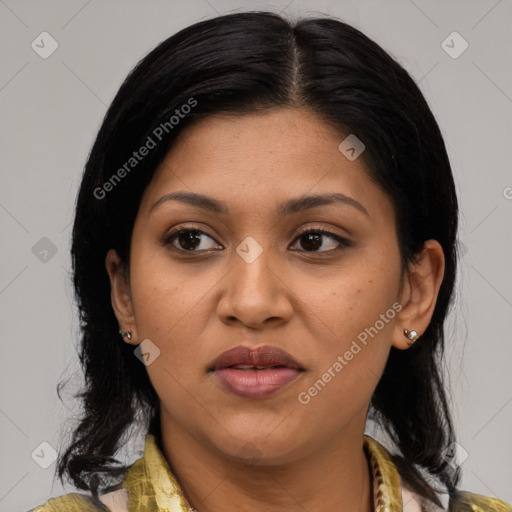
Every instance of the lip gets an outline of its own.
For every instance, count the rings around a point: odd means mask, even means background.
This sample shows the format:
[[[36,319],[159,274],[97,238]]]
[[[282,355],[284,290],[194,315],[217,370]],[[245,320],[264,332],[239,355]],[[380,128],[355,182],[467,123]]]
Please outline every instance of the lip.
[[[267,345],[254,348],[240,345],[221,354],[215,359],[210,368],[220,383],[224,388],[237,395],[246,398],[262,398],[274,394],[299,377],[304,369],[290,354],[276,347]],[[233,368],[238,366],[242,368]],[[252,366],[255,368],[246,368]],[[259,369],[256,367],[265,367]]]

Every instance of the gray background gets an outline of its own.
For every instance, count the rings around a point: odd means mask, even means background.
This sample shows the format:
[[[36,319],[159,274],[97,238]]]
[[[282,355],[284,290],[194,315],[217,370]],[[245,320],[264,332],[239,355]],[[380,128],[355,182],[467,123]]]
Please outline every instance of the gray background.
[[[67,428],[65,422],[77,408],[69,397],[81,387],[76,353],[77,323],[69,277],[69,243],[74,201],[85,160],[106,109],[128,71],[150,49],[176,31],[196,21],[236,10],[266,9],[291,14],[331,14],[352,23],[388,50],[417,80],[441,126],[453,166],[461,207],[461,239],[463,246],[456,301],[448,328],[447,372],[449,376],[464,473],[462,488],[512,502],[512,445],[510,438],[512,419],[512,346],[510,337],[512,312],[512,215],[512,176],[510,170],[512,146],[511,0],[494,1],[292,1],[272,2],[215,0],[167,1],[26,1],[0,0],[1,66],[0,70],[1,158],[0,217],[2,240],[2,263],[0,267],[0,290],[2,349],[0,393],[1,462],[0,473],[0,510],[5,512],[25,510],[72,489],[53,482],[54,466],[49,445],[58,451]],[[44,60],[30,45],[45,30],[59,43],[56,51]],[[440,44],[455,30],[470,44],[466,51],[453,59]],[[123,456],[133,460],[139,456],[143,441],[139,435]],[[56,396],[55,385],[63,378],[71,378],[61,403]],[[461,50],[461,40],[446,40],[452,52]]]

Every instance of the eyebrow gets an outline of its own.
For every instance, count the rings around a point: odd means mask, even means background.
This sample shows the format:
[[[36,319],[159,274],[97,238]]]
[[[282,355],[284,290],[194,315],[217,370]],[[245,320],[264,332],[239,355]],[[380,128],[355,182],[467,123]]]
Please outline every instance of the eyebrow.
[[[278,206],[277,213],[281,216],[286,216],[305,211],[320,206],[336,203],[340,203],[354,207],[362,213],[369,217],[369,213],[363,205],[354,199],[341,193],[325,194],[299,197],[288,200]],[[196,207],[218,214],[222,214],[229,215],[229,209],[226,204],[220,201],[202,194],[190,192],[173,192],[163,196],[154,203],[150,209],[150,213],[165,202],[172,201],[178,201]]]

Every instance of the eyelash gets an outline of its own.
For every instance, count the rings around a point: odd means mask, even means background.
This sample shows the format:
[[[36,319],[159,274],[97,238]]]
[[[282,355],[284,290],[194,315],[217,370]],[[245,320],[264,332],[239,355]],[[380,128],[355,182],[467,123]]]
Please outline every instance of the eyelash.
[[[308,228],[299,233],[294,240],[295,243],[301,236],[303,236],[308,233],[321,234],[333,239],[341,245],[338,248],[325,251],[310,251],[294,249],[295,251],[316,254],[320,254],[337,252],[345,248],[352,246],[352,242],[351,241],[325,229],[319,228]],[[162,241],[163,246],[171,245],[172,250],[177,252],[193,254],[194,252],[201,253],[201,251],[189,251],[172,246],[172,242],[181,234],[194,231],[200,235],[204,234],[214,240],[212,236],[203,230],[196,227],[192,226],[190,227],[178,229],[167,234]]]

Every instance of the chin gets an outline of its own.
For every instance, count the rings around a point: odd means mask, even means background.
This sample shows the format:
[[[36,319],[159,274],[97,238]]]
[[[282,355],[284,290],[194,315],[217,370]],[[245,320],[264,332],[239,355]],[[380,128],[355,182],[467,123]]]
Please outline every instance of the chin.
[[[243,432],[241,436],[234,435],[226,440],[229,444],[229,446],[225,444],[221,446],[217,445],[218,449],[224,452],[226,456],[233,458],[244,464],[259,466],[275,466],[290,463],[299,458],[304,450],[304,442],[300,437],[297,432],[276,432],[275,427],[268,429],[249,429]],[[237,440],[235,444],[234,438]]]

